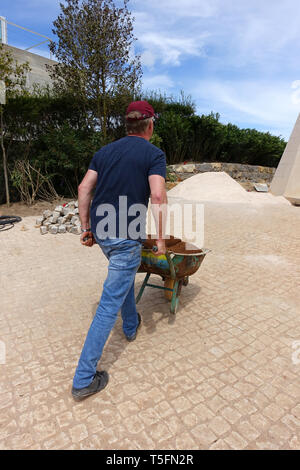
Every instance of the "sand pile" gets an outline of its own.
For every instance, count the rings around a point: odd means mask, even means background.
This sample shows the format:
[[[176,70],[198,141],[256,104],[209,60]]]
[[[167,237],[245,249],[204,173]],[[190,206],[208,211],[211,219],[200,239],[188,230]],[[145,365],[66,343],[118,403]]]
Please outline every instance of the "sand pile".
[[[280,196],[274,196],[269,193],[264,193],[248,192],[236,181],[224,172],[205,172],[207,173],[198,174],[183,181],[169,191],[168,192],[168,196],[176,197],[196,201],[208,201],[228,203],[242,203],[267,204],[271,203],[280,204],[290,204],[286,199]]]

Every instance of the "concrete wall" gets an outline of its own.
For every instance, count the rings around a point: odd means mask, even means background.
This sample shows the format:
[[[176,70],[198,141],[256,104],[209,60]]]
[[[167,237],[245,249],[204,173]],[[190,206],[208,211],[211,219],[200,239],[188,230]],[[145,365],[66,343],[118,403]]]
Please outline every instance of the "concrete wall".
[[[28,75],[27,80],[27,87],[31,88],[35,82],[41,85],[52,84],[48,73],[46,69],[46,65],[53,65],[58,63],[54,61],[46,58],[42,56],[7,45],[4,45],[5,48],[11,52],[14,58],[19,63],[23,63],[28,62],[31,69],[31,71]]]

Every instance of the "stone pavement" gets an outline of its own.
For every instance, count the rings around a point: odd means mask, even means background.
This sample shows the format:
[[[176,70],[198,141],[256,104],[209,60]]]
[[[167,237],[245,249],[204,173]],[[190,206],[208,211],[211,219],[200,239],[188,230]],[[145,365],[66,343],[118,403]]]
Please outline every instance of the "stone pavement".
[[[119,318],[106,346],[99,368],[105,368],[110,373],[110,382],[104,391],[80,403],[74,402],[70,393],[74,370],[100,295],[107,263],[98,246],[89,249],[82,247],[77,236],[69,234],[40,236],[38,229],[33,228],[35,218],[27,217],[12,230],[0,233],[0,340],[6,348],[6,362],[0,366],[0,449],[274,449],[300,449],[300,208],[289,206],[265,206],[206,203],[206,247],[212,250],[181,295],[179,310],[175,318],[169,314],[169,304],[161,291],[147,288],[139,305],[143,322],[136,341],[129,344],[123,336]],[[140,273],[137,277],[137,289],[144,277]]]

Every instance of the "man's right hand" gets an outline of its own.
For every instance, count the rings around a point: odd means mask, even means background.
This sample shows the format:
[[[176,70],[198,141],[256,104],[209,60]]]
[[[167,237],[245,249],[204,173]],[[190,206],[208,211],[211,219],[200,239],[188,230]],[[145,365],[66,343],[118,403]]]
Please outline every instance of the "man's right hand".
[[[80,238],[80,240],[81,244],[88,247],[92,247],[96,242],[92,232],[90,231],[85,231],[87,232],[83,232]]]
[[[156,240],[157,251],[156,251],[153,253],[157,256],[162,255],[166,253],[166,247],[165,240]]]

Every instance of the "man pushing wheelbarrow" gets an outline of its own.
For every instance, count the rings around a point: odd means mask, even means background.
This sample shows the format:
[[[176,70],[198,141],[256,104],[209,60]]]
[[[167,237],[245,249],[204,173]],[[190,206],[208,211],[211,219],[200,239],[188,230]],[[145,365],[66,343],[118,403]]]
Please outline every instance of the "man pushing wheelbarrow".
[[[135,276],[141,263],[142,242],[145,238],[146,216],[149,198],[153,207],[157,233],[156,248],[156,257],[165,254],[166,250],[163,229],[167,199],[165,187],[166,167],[166,159],[163,151],[153,145],[149,141],[153,134],[155,114],[151,105],[145,101],[138,101],[130,104],[126,112],[126,120],[127,136],[103,147],[94,155],[88,170],[78,189],[79,212],[82,230],[81,243],[89,247],[97,243],[109,261],[108,274],[103,286],[102,295],[94,318],[87,335],[73,380],[72,394],[75,400],[81,400],[102,390],[107,384],[109,379],[107,371],[97,371],[97,365],[108,337],[116,321],[119,309],[121,311],[124,335],[129,342],[135,340],[141,319],[136,309],[134,290]],[[92,193],[95,188],[92,205]]]

